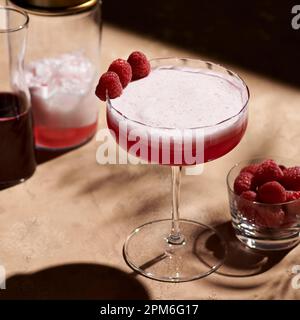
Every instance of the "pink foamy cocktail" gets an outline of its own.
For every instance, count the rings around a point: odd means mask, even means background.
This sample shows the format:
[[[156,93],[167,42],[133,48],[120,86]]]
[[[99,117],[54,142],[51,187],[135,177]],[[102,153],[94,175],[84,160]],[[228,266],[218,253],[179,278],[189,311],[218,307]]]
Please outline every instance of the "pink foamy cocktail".
[[[110,101],[107,116],[108,127],[115,133],[116,139],[120,146],[130,153],[135,150],[135,155],[150,163],[177,165],[193,165],[217,159],[230,151],[239,143],[247,127],[247,110],[243,108],[246,104],[248,93],[240,79],[230,74],[203,68],[195,68],[180,66],[165,65],[153,68],[148,77],[132,83],[125,89],[121,97]],[[137,141],[141,142],[142,148],[137,150],[133,148]],[[135,132],[135,138],[130,136],[130,132]]]
[[[243,80],[234,73],[216,64],[199,60],[169,58],[151,60],[151,72],[147,77],[130,83],[124,90],[121,96],[115,99],[107,99],[107,121],[108,127],[120,146],[129,153],[151,163],[171,165],[172,171],[172,219],[164,219],[148,222],[133,230],[124,244],[124,256],[127,262],[133,269],[150,278],[162,281],[179,282],[199,279],[217,270],[225,259],[226,247],[221,235],[214,228],[193,220],[179,219],[179,201],[180,175],[182,166],[199,164],[216,159],[226,154],[238,144],[243,136],[247,127],[249,91]],[[217,252],[213,252],[210,244],[213,240]]]

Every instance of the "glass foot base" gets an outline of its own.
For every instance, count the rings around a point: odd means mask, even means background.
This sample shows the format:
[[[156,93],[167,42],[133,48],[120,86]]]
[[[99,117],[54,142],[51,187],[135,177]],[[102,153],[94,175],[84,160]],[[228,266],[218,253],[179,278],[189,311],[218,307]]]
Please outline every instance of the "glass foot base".
[[[151,279],[168,282],[182,282],[194,280],[207,276],[218,269],[224,261],[226,254],[226,245],[223,239],[215,229],[206,225],[193,221],[183,219],[179,220],[180,224],[180,229],[184,237],[184,242],[176,245],[168,243],[168,237],[171,229],[172,219],[165,219],[147,223],[135,229],[128,237],[124,245],[124,257],[129,266],[139,273]]]

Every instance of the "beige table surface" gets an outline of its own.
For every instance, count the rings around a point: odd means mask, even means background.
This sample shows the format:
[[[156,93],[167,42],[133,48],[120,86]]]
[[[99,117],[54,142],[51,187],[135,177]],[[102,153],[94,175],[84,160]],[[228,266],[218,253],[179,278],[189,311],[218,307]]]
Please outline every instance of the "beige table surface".
[[[293,278],[292,267],[300,263],[300,246],[288,252],[265,255],[243,250],[232,234],[225,182],[225,176],[232,165],[240,160],[263,155],[287,156],[296,160],[300,158],[299,144],[300,134],[300,90],[232,66],[228,66],[240,73],[249,86],[251,94],[249,127],[244,138],[237,148],[222,158],[206,165],[203,174],[198,176],[184,176],[182,180],[181,207],[182,217],[198,220],[217,226],[229,241],[231,250],[227,263],[219,272],[200,280],[179,284],[160,283],[134,274],[124,261],[122,255],[122,246],[125,238],[134,227],[159,217],[170,217],[170,171],[165,167],[142,165],[99,165],[96,161],[96,152],[99,145],[95,138],[83,147],[38,166],[35,175],[25,183],[0,192],[0,264],[4,266],[7,273],[6,290],[0,290],[0,298],[65,298],[141,298],[166,299],[300,299],[300,290],[293,289],[291,282]],[[132,50],[141,49],[150,57],[177,56],[199,57],[194,54],[106,25],[104,25],[101,62],[103,71],[114,58],[127,56]],[[99,102],[100,114],[100,128],[105,126],[104,104]]]

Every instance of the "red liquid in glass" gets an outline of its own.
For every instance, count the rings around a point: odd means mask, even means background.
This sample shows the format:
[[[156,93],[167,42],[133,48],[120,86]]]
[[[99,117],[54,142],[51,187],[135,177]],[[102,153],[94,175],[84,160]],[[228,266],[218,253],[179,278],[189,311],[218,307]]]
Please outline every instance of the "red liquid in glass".
[[[34,173],[36,165],[34,150],[34,142],[32,124],[32,115],[30,109],[27,108],[22,98],[14,94],[13,93],[0,93],[0,185],[10,184],[28,178]]]
[[[175,161],[174,150],[174,144],[171,139],[170,150],[170,163],[163,163],[163,150],[161,142],[159,145],[159,159],[158,164],[181,165],[193,165],[214,160],[221,157],[232,150],[241,140],[245,132],[247,125],[247,114],[241,114],[239,119],[233,125],[221,129],[215,134],[209,135],[205,135],[205,129],[204,132],[204,150],[203,161],[196,161],[192,163],[185,163],[184,150],[188,147],[182,143],[182,154],[181,159],[183,160],[179,163]],[[107,124],[109,129],[113,130],[116,138],[116,142],[120,144],[120,146],[128,152],[130,152],[130,148],[138,141],[129,141],[127,136],[118,136],[121,134],[116,119],[113,118],[112,113],[108,111],[107,114]],[[138,151],[136,156],[140,157],[150,163],[151,163],[151,143],[149,138],[147,142],[148,144],[148,157],[144,159]],[[195,154],[196,146],[196,140],[194,139],[192,143],[192,154]],[[126,146],[122,145],[121,141],[125,141],[128,142]]]
[[[55,128],[40,126],[35,126],[34,130],[36,143],[37,147],[56,149],[61,149],[73,147],[77,146],[82,144],[91,138],[95,134],[97,127],[97,122],[90,125],[81,127],[71,128]]]

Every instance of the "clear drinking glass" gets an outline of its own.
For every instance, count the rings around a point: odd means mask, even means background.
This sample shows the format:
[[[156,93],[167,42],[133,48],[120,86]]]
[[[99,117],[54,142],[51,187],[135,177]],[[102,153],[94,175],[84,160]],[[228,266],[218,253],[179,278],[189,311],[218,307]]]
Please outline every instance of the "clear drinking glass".
[[[234,181],[242,169],[251,164],[258,164],[263,162],[266,159],[254,159],[247,161],[243,161],[235,165],[228,174],[227,181],[230,208],[232,219],[232,224],[238,239],[246,245],[252,248],[260,250],[285,250],[294,246],[300,242],[300,200],[298,199],[284,203],[272,204],[261,203],[257,201],[250,201],[241,197],[234,192]],[[272,158],[278,163],[286,167],[293,167],[296,161],[278,158]]]
[[[25,9],[30,18],[30,28],[28,36],[28,48],[25,61],[26,79],[31,94],[34,123],[35,143],[38,148],[47,150],[68,149],[81,145],[92,138],[97,129],[99,106],[97,99],[94,94],[94,88],[97,82],[100,62],[100,47],[102,20],[101,15],[101,0],[69,0],[55,1],[33,0],[11,0],[8,2],[17,8]]]
[[[29,19],[26,13],[7,6],[0,6],[0,189],[23,181],[28,178],[34,173],[36,166],[34,150],[34,144],[32,124],[32,118],[29,92],[25,81],[23,64],[26,45],[26,36]]]
[[[179,206],[180,177],[183,166],[187,164],[192,165],[210,161],[222,156],[231,150],[239,143],[247,127],[248,104],[249,94],[246,84],[234,73],[216,64],[199,60],[172,58],[165,59],[151,59],[151,68],[171,68],[175,67],[190,68],[208,73],[212,71],[217,72],[225,78],[242,88],[243,96],[243,104],[239,113],[232,117],[212,126],[182,129],[161,127],[152,127],[148,125],[128,118],[115,108],[113,100],[107,99],[107,123],[109,128],[122,148],[129,152],[132,145],[136,142],[129,138],[129,132],[137,132],[141,142],[150,146],[147,153],[137,155],[142,159],[150,163],[167,164],[171,165],[172,175],[172,218],[148,222],[132,231],[124,245],[124,255],[127,262],[133,269],[150,278],[162,281],[179,282],[197,279],[207,275],[218,269],[221,265],[224,259],[226,251],[226,246],[222,238],[214,228],[198,222],[180,218]],[[166,155],[158,143],[154,148],[149,139],[150,135],[152,139],[158,136],[171,138],[170,155],[169,161],[165,162],[163,160]],[[201,144],[202,152],[200,157],[189,159],[188,164],[184,156],[184,152],[196,148],[197,144]],[[207,241],[213,241],[218,250],[217,254],[207,248]],[[149,155],[153,150],[159,155],[154,161]],[[183,140],[184,135],[188,136],[187,140]],[[181,157],[181,161],[177,160]]]

